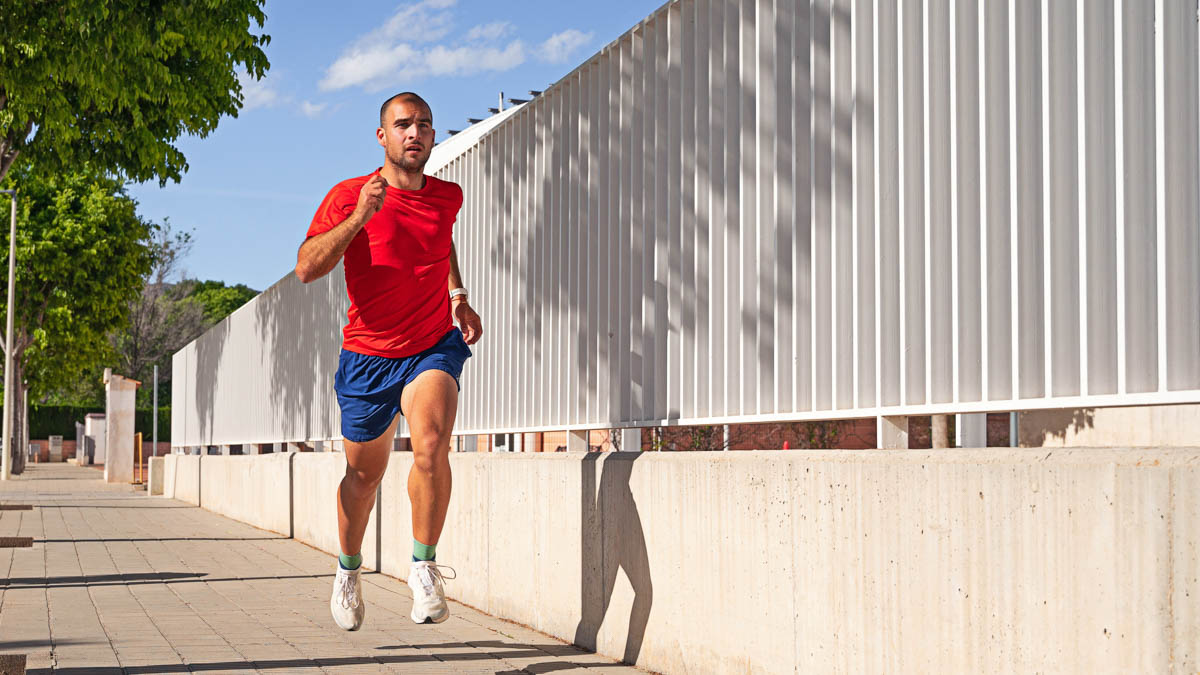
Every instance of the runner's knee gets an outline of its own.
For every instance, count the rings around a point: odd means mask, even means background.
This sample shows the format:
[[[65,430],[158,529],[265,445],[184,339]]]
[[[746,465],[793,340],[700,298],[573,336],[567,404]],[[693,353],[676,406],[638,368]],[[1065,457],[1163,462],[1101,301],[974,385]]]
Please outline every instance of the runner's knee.
[[[372,489],[376,487],[382,480],[386,466],[377,468],[371,467],[357,468],[347,465],[346,472],[346,479],[353,483],[357,487]]]
[[[431,474],[436,472],[439,468],[448,464],[448,443],[439,449],[438,443],[434,441],[421,443],[414,442],[412,447],[413,451],[414,467],[421,472]]]

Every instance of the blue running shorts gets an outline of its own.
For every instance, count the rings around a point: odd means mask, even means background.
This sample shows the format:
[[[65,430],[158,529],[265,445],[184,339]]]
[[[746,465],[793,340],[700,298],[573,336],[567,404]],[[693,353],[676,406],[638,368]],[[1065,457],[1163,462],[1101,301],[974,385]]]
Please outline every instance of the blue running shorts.
[[[448,373],[458,382],[466,359],[472,355],[458,328],[452,328],[432,347],[416,355],[400,358],[365,355],[343,349],[340,354],[338,369],[335,378],[335,389],[341,411],[341,426],[343,437],[353,442],[366,442],[377,438],[385,432],[396,414],[401,412],[401,395],[404,387],[426,370],[439,370]]]

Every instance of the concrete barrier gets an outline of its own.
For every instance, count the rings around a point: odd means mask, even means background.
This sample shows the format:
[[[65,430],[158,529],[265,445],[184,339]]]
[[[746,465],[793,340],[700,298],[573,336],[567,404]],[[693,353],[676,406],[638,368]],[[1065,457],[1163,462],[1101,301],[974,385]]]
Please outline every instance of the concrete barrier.
[[[451,454],[456,490],[437,557],[459,571],[447,591],[463,602],[603,653],[661,672],[1195,672],[1200,662],[1200,450],[1005,450],[566,454]],[[296,538],[332,553],[338,551],[334,495],[345,466],[342,454],[295,454],[291,491]],[[412,455],[394,452],[363,547],[369,566],[406,577],[412,532],[405,485]],[[248,463],[270,461],[267,457],[225,458],[248,479],[205,481],[203,504],[255,503],[244,485],[268,480],[273,471],[254,471]],[[180,462],[175,485],[190,471]]]
[[[164,471],[165,457],[151,457],[149,460],[148,483],[148,494],[151,496],[159,496],[164,494]]]
[[[260,456],[236,456],[220,455],[200,456],[200,503],[204,508],[245,523],[286,536],[290,535],[291,519],[291,484],[290,473],[291,454],[271,454]]]
[[[201,455],[173,455],[164,456],[164,496],[195,505],[200,505]]]

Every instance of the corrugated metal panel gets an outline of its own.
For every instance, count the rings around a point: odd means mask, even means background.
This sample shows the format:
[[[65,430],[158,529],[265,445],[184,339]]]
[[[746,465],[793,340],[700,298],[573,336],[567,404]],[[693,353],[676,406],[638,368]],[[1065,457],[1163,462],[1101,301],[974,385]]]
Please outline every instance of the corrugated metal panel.
[[[526,106],[509,112],[486,131],[438,147],[438,174],[463,185],[467,199],[455,233],[464,274],[488,331],[464,374],[458,429],[465,433],[525,429],[819,418],[1200,401],[1200,83],[1195,2],[1035,2],[828,0],[684,0],[669,3]],[[291,277],[268,293],[296,332],[220,329],[198,341],[194,362],[184,361],[196,394],[197,438],[232,443],[235,436],[336,437],[336,407],[328,387],[345,300],[339,273],[303,292]],[[233,336],[253,344],[235,372],[205,353]],[[276,369],[289,372],[288,394],[278,393]],[[250,322],[244,310],[229,322]]]

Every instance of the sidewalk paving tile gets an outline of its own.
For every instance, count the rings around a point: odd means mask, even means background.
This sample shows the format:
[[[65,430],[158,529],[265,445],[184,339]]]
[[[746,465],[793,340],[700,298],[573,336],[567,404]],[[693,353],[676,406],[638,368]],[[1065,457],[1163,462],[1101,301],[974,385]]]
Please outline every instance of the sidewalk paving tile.
[[[96,470],[62,464],[34,464],[21,476],[0,484],[0,502],[32,504],[32,511],[0,511],[0,536],[26,536],[35,539],[30,549],[0,549],[0,652],[26,652],[30,674],[99,675],[201,672],[256,673],[541,673],[576,670],[589,673],[635,673],[641,671],[455,603],[450,621],[437,625],[415,625],[407,618],[412,600],[405,582],[372,572],[364,576],[367,622],[362,630],[349,633],[337,630],[327,612],[334,557],[293,541],[173,500],[149,497],[130,486],[105,484]]]

